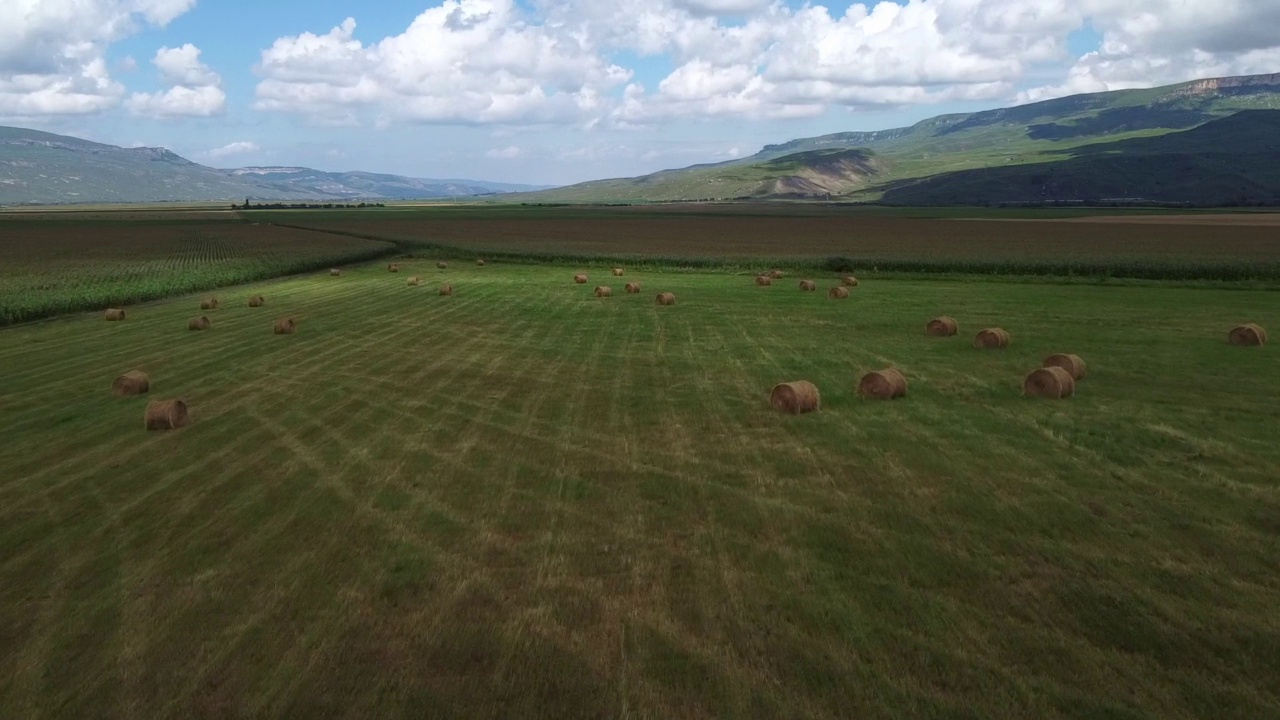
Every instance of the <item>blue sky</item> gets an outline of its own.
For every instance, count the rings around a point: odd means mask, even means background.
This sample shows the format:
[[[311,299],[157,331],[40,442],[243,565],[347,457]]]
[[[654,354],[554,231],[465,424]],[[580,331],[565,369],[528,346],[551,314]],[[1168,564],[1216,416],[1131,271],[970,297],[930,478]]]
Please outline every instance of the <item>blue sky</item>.
[[[115,144],[164,146],[198,162],[225,167],[270,164],[549,184],[640,173],[751,154],[763,144],[830,132],[892,128],[944,113],[971,111],[1079,92],[1164,84],[1205,76],[1279,70],[1280,31],[1257,30],[1280,15],[1275,9],[1237,0],[1190,6],[1182,0],[898,0],[896,4],[770,2],[766,0],[633,0],[623,6],[592,0],[270,0],[7,0],[0,8],[0,123],[37,127]]]

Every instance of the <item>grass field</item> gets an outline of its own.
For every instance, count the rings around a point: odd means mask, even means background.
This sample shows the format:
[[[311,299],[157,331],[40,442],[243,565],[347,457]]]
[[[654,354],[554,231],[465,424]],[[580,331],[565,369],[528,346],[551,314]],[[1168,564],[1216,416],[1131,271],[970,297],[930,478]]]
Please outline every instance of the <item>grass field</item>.
[[[138,302],[377,257],[396,250],[391,244],[341,236],[250,224],[228,214],[215,221],[211,216],[194,221],[179,221],[177,213],[148,217],[144,214],[68,213],[36,216],[18,214],[0,217],[0,325],[77,311]]]
[[[86,314],[0,329],[0,717],[380,717],[1259,718],[1280,716],[1280,445],[1280,366],[1273,350],[1227,347],[1226,330],[1245,320],[1280,329],[1280,305],[1270,292],[927,281],[867,281],[844,303],[796,291],[793,278],[764,289],[737,275],[649,271],[607,282],[643,281],[643,295],[591,298],[603,268],[583,287],[568,282],[578,266],[475,266],[463,255],[446,272],[419,258],[393,276],[378,267],[229,288],[208,332],[187,333],[197,296],[134,306],[123,324]],[[184,397],[195,423],[168,435],[142,432],[143,399],[113,399],[107,390],[114,375],[136,367],[151,373],[154,398]],[[1091,369],[1074,400],[1048,403],[1020,397],[1020,379],[1048,353],[1078,352]],[[823,411],[795,418],[773,414],[766,399],[773,383],[805,378],[822,388]],[[912,383],[907,399],[877,405],[851,395],[858,374],[892,364]],[[998,323],[1014,335],[1008,351],[975,351],[972,333]],[[922,324],[943,311],[961,321],[960,338],[927,340]],[[300,320],[297,336],[272,336],[272,321],[287,314]],[[677,307],[654,307],[658,290],[677,293]],[[267,307],[244,307],[259,292]]]
[[[773,261],[791,266],[842,265],[860,273],[885,272],[1124,277],[1187,280],[1280,280],[1280,232],[1267,214],[1187,215],[1185,224],[1165,216],[1160,224],[1134,222],[1131,216],[1093,216],[1087,225],[1059,220],[1084,216],[1078,212],[922,211],[772,204],[756,206],[679,206],[656,208],[615,208],[469,207],[334,213],[248,213],[255,219],[384,239],[403,244],[427,244],[516,259],[569,261],[575,258],[606,257],[644,263],[738,265]]]

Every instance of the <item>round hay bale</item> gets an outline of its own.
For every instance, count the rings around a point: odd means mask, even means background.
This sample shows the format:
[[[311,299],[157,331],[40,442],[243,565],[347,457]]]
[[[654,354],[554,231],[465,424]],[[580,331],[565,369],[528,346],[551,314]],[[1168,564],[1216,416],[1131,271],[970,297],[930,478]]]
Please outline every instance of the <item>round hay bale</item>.
[[[986,349],[999,349],[1008,348],[1010,341],[1010,334],[1006,331],[1000,328],[989,328],[981,331],[976,335],[974,343],[975,347]]]
[[[219,308],[219,301],[215,298],[207,298],[201,302],[200,307],[201,310],[215,310]]]
[[[860,379],[857,390],[859,395],[865,398],[883,400],[890,400],[903,397],[907,394],[907,382],[904,375],[898,369],[890,368],[885,370],[869,372]]]
[[[948,316],[940,316],[929,321],[926,326],[926,335],[933,337],[948,337],[955,336],[958,332],[958,324],[956,320]]]
[[[764,287],[767,286],[771,286],[773,280],[768,276],[766,275],[756,276],[755,281],[756,285]]]
[[[250,298],[248,302],[248,306],[252,308],[262,307],[265,303],[265,298],[262,296],[255,296]]]
[[[574,277],[574,284],[586,284],[588,281],[588,276],[585,274],[576,274]]]
[[[1237,327],[1231,330],[1229,334],[1229,344],[1236,346],[1250,346],[1259,347],[1265,345],[1267,338],[1266,331],[1259,325],[1253,323],[1249,323]]]
[[[440,287],[439,292],[439,296],[453,296],[453,289],[451,285],[446,284]]]
[[[442,261],[436,263],[436,267],[439,269],[447,269],[448,266],[446,262]]]
[[[854,287],[858,286],[859,282],[857,278],[852,276],[844,276],[842,279],[842,285],[848,287]]]
[[[777,280],[782,279],[785,277],[783,272],[780,270],[774,269],[767,274],[770,279]]]
[[[815,292],[817,288],[815,281],[805,280],[801,280],[799,283],[799,289],[804,292]]]
[[[276,321],[272,332],[277,335],[295,334],[297,327],[296,321],[290,318],[281,318]]]
[[[806,380],[777,384],[772,390],[770,396],[770,401],[773,407],[779,411],[791,414],[798,414],[816,411],[820,409],[820,397],[817,387]]]
[[[484,259],[477,259],[476,263],[478,267],[484,267],[486,263]]]
[[[1064,399],[1074,395],[1076,383],[1070,372],[1062,367],[1053,366],[1039,368],[1031,372],[1024,381],[1024,394],[1029,397],[1035,397],[1055,399]]]
[[[827,296],[831,299],[847,299],[850,295],[848,289],[842,286],[837,286],[830,289]]]
[[[211,327],[211,321],[205,316],[202,316],[190,319],[187,326],[189,331],[202,331]]]
[[[1073,354],[1054,354],[1046,357],[1042,363],[1043,367],[1059,367],[1067,371],[1076,382],[1086,377],[1087,370],[1086,365],[1082,359],[1078,356]]]
[[[628,282],[625,286],[626,293],[631,294],[636,294],[640,293],[642,289],[640,283],[636,282]]]
[[[341,270],[334,268],[329,271],[329,275],[332,277],[336,277],[341,276],[342,273]]]
[[[414,276],[408,280],[407,284],[410,286],[418,286],[422,283],[420,276]]]
[[[125,310],[112,308],[113,309],[107,309],[104,314],[104,320],[111,322],[122,321],[126,319]]]
[[[393,273],[398,273],[399,269],[399,263],[392,263],[387,266],[388,272]]]
[[[189,425],[190,419],[187,405],[181,400],[172,399],[152,401],[147,404],[145,411],[145,426],[148,431],[158,431],[175,430]]]
[[[597,298],[606,298],[612,296],[612,291],[610,287],[606,286],[599,286],[595,288],[594,293]]]
[[[117,377],[112,384],[112,394],[117,397],[127,397],[139,395],[149,392],[149,378],[143,371],[132,370]]]
[[[676,297],[673,293],[667,292],[657,294],[656,299],[657,304],[661,306],[674,306],[676,303]]]
[[[624,275],[624,269],[619,267],[612,268],[612,276],[620,277]]]

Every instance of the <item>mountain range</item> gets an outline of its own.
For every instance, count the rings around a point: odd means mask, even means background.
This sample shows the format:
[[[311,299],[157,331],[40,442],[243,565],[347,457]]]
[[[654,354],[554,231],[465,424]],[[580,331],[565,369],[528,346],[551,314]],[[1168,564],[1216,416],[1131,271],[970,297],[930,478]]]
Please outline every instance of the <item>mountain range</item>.
[[[872,132],[845,132],[768,145],[751,157],[634,177],[596,181],[503,199],[530,202],[607,203],[741,199],[815,198],[917,205],[1116,201],[1211,205],[1280,203],[1280,146],[1280,74],[1201,80],[1160,88],[1078,95],[1008,108],[935,117],[909,127]]]
[[[162,148],[124,148],[24,128],[0,127],[0,205],[83,203],[176,202],[227,200],[284,201],[374,201],[404,199],[466,197],[542,189],[534,186],[466,180],[423,179],[363,172],[328,172],[296,167],[256,167],[225,170],[200,165]]]

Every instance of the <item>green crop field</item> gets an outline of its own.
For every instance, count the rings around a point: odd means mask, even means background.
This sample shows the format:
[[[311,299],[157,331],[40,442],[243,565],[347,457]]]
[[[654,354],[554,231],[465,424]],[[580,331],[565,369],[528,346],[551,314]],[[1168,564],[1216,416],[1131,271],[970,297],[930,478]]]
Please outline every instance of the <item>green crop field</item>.
[[[0,717],[917,718],[1260,718],[1280,716],[1280,405],[1280,368],[1274,348],[1228,347],[1227,330],[1249,320],[1280,330],[1277,295],[1260,291],[867,279],[846,302],[797,291],[794,277],[761,289],[745,274],[646,269],[608,280],[604,266],[475,264],[463,253],[437,271],[434,256],[409,260],[395,276],[379,265],[223,289],[209,331],[186,332],[197,295],[131,306],[125,323],[104,323],[96,312],[0,329],[0,642]],[[1090,367],[1075,399],[1043,402],[1021,397],[1021,378],[1051,352],[1077,352]],[[112,398],[111,379],[132,368],[150,373],[153,397],[188,401],[194,423],[170,434],[143,431],[144,398]],[[824,394],[821,412],[795,417],[773,413],[766,398],[774,382],[810,379]],[[853,396],[860,372],[898,366],[911,382],[907,398],[879,404]],[[997,324],[1013,333],[1007,351],[973,349],[973,332]],[[923,324],[941,312],[959,319],[960,337],[926,339]],[[272,335],[274,319],[297,318],[297,335]],[[656,307],[657,291],[675,292],[676,307]],[[601,281],[615,287],[612,299],[591,297]],[[642,295],[621,294],[627,280],[643,282]]]
[[[112,222],[110,214],[65,213],[34,217],[21,214],[0,217],[0,325],[65,313],[143,301],[377,257],[396,250],[388,243],[246,223],[237,219],[183,221],[173,212],[148,222],[135,213]]]

